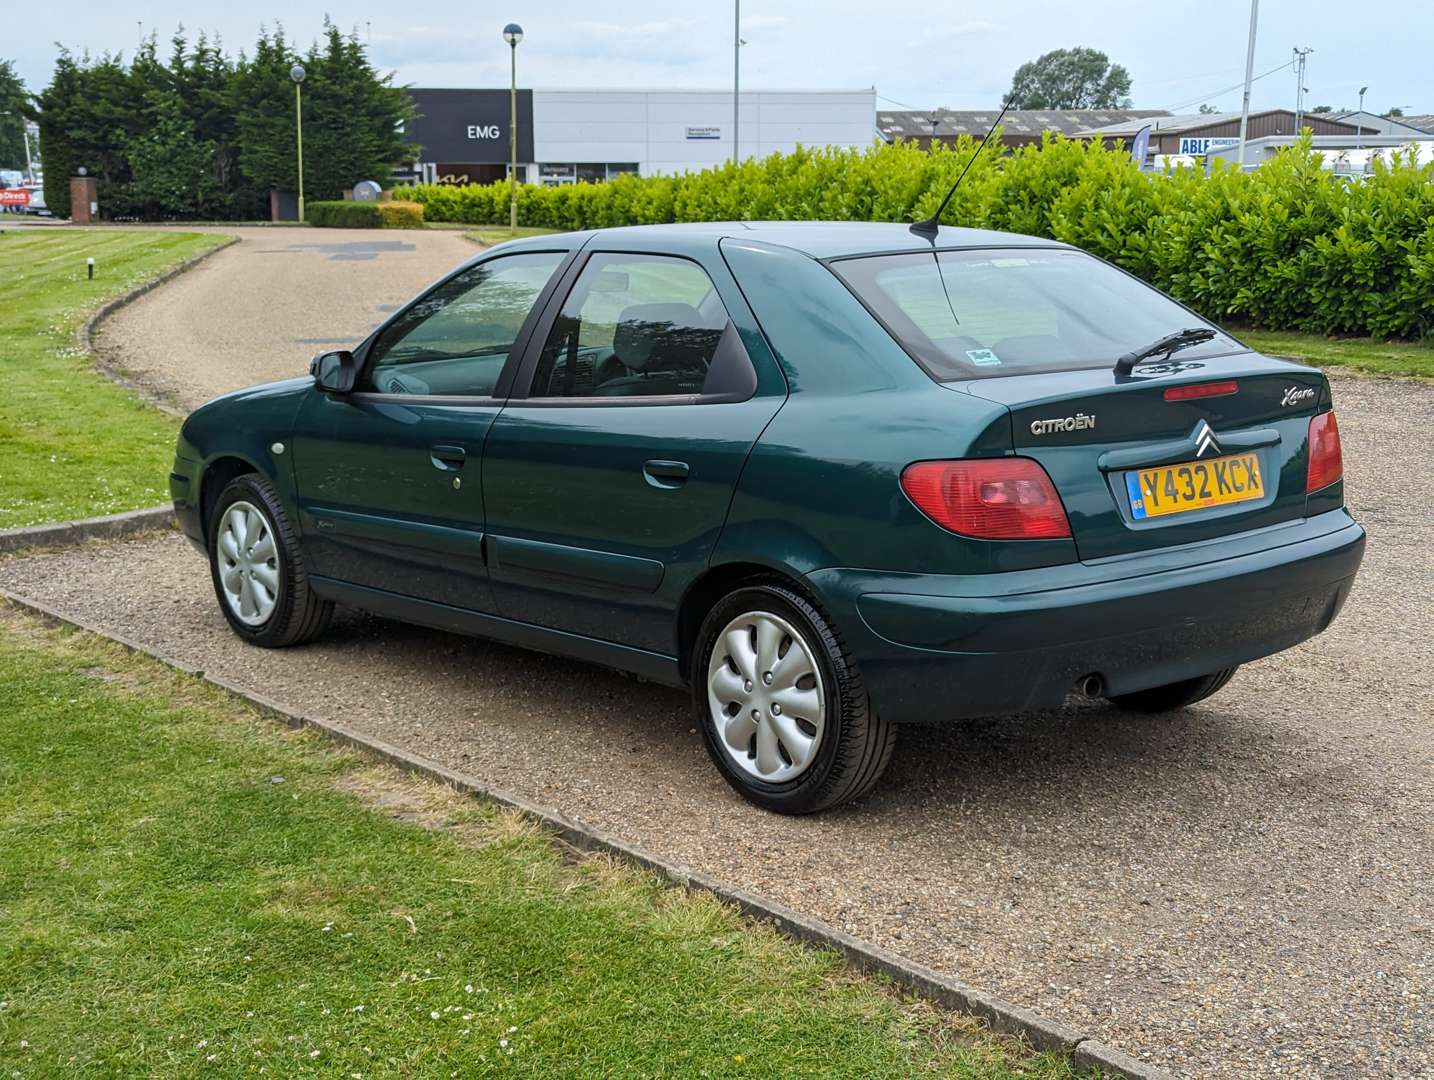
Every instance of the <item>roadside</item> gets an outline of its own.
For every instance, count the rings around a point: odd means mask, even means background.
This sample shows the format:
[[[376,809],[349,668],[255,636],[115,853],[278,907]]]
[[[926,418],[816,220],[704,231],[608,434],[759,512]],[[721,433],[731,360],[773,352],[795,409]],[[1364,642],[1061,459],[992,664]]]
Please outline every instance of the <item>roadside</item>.
[[[303,734],[288,734],[220,692],[89,635],[53,631],[11,608],[0,612],[0,1069],[20,1076],[76,1069],[123,1073],[271,1070],[284,1075],[465,1075],[502,1068],[520,1076],[807,1075],[1067,1078],[1075,1075],[1061,1054],[1033,1054],[1019,1042],[850,974],[836,955],[798,946],[716,902],[600,858],[575,858],[526,821]]]
[[[260,382],[304,375],[314,353],[354,346],[401,304],[476,253],[462,232],[443,230],[311,229],[233,228],[242,241],[201,267],[107,318],[95,332],[96,348],[105,363],[121,369],[184,413],[219,394]]]
[[[172,458],[176,423],[93,370],[91,355],[75,345],[75,332],[90,312],[223,242],[224,236],[176,232],[28,228],[0,232],[0,258],[8,268],[5,301],[0,307],[0,366],[5,392],[0,397],[0,529],[153,506],[168,497],[165,481]],[[94,279],[87,277],[87,258],[95,259]]]
[[[1333,338],[1311,333],[1260,330],[1232,327],[1231,332],[1256,350],[1272,355],[1290,357],[1319,367],[1336,366],[1366,374],[1407,376],[1434,379],[1434,341],[1405,341],[1355,337]]]
[[[516,237],[508,226],[494,225],[474,228],[466,227],[465,236],[473,242],[486,246],[492,246],[514,238],[523,238],[556,234],[558,230],[538,227],[520,226],[516,231]]]

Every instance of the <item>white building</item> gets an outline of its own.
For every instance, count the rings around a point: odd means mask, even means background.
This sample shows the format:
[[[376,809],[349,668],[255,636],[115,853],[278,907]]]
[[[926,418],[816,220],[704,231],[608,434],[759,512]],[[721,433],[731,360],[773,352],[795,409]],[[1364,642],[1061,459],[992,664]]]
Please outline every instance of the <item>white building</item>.
[[[733,96],[730,91],[668,90],[552,89],[518,91],[517,115],[518,175],[524,181],[553,185],[633,173],[646,176],[699,170],[724,163],[733,157]],[[504,178],[510,158],[510,91],[487,89],[412,89],[411,93],[420,116],[406,131],[419,149],[413,169],[403,171],[400,178],[443,183],[485,183]],[[865,148],[875,140],[875,89],[831,91],[753,90],[741,93],[737,132],[739,158],[759,158],[801,146]]]
[[[578,89],[572,90],[533,90],[533,151],[537,168],[532,177],[538,183],[562,183],[634,171],[644,176],[694,171],[720,164],[733,158],[733,96],[731,91]],[[803,147],[864,147],[874,142],[875,90],[870,89],[842,91],[742,91],[736,129],[738,159],[758,158]]]

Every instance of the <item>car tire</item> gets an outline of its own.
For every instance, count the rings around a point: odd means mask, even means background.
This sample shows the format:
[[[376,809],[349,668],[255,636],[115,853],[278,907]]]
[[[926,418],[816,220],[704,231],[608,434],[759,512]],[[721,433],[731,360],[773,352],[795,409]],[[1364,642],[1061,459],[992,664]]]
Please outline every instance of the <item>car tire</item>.
[[[251,644],[270,649],[308,642],[323,633],[332,618],[333,604],[312,593],[298,538],[271,482],[252,472],[236,477],[221,491],[207,524],[208,550],[212,581],[221,610],[235,633]]]
[[[1174,710],[1188,706],[1211,696],[1223,688],[1238,670],[1238,666],[1194,678],[1123,695],[1111,695],[1108,700],[1123,709],[1145,713],[1160,713]]]
[[[770,811],[794,815],[818,812],[858,798],[870,790],[888,766],[895,743],[895,727],[874,713],[859,671],[826,614],[797,591],[776,583],[745,587],[726,596],[711,609],[698,632],[690,672],[694,704],[709,755],[728,783],[747,800]]]

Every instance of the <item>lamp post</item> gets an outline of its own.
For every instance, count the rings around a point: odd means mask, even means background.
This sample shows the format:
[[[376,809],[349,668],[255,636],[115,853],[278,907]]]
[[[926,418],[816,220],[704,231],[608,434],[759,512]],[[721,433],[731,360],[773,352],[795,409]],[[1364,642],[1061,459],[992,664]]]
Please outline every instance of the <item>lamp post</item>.
[[[1362,149],[1363,122],[1362,118],[1363,114],[1363,103],[1365,95],[1369,88],[1367,85],[1361,87],[1359,91],[1359,114],[1360,118],[1357,122],[1357,149]]]
[[[523,38],[523,30],[517,23],[508,23],[503,30],[504,40],[510,45],[511,65],[510,110],[510,168],[509,177],[510,199],[510,235],[516,236],[518,214],[517,205],[516,173],[517,161],[517,109],[516,86],[516,47]]]
[[[301,85],[306,75],[305,68],[295,63],[290,70],[290,76],[295,85],[296,101],[296,142],[298,185],[298,221],[303,224],[305,218],[303,168],[302,129]]]

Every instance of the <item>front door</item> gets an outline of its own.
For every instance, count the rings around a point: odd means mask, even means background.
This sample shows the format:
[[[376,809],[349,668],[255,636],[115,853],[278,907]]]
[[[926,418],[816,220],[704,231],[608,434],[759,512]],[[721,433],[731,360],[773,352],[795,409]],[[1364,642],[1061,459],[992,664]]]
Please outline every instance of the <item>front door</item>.
[[[301,525],[311,572],[348,583],[480,611],[493,611],[483,552],[484,510],[481,463],[484,441],[502,405],[495,391],[515,342],[521,343],[538,302],[566,252],[535,252],[496,257],[451,276],[398,315],[379,332],[361,359],[363,369],[356,391],[348,395],[310,394],[295,421],[294,461]]]
[[[673,616],[685,590],[707,565],[749,450],[785,398],[785,387],[726,268],[670,256],[599,251],[589,255],[550,328],[489,435],[484,460],[491,579],[498,611],[505,617],[666,654],[674,654]]]

